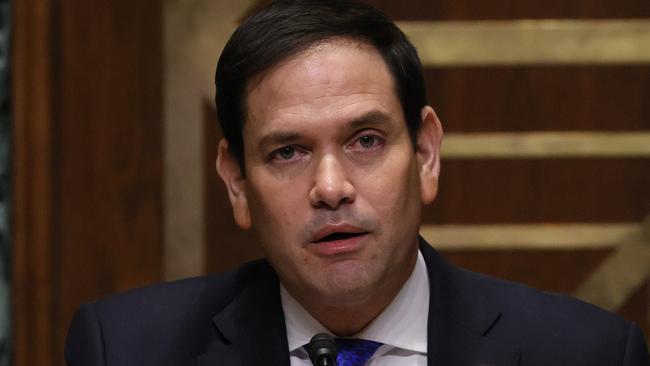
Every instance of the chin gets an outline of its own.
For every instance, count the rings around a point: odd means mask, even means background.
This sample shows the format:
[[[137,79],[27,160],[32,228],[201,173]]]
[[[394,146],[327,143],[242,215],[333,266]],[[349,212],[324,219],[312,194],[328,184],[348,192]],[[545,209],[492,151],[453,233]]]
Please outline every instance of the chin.
[[[371,271],[357,263],[344,262],[332,265],[334,268],[329,269],[325,280],[326,284],[324,293],[327,297],[338,302],[358,302],[367,299],[374,286],[380,280],[377,278],[373,278]]]

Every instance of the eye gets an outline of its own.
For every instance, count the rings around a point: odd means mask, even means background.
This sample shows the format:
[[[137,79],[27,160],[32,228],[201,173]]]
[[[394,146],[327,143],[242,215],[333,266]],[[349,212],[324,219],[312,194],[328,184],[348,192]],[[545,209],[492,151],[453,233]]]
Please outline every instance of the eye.
[[[358,140],[361,147],[366,148],[371,148],[377,143],[377,139],[375,136],[371,135],[363,135],[365,136],[361,136]]]
[[[358,134],[351,144],[347,146],[348,151],[365,154],[366,153],[372,153],[381,151],[385,141],[383,137],[373,133],[368,133],[367,131],[363,134]]]
[[[284,146],[277,149],[271,152],[268,157],[269,161],[274,161],[277,163],[293,162],[301,158],[304,154],[304,150],[297,146],[291,145],[287,145],[289,146]]]
[[[290,146],[286,146],[281,148],[276,151],[276,155],[281,158],[285,160],[289,160],[294,157],[295,153],[296,153],[295,148],[294,148]]]

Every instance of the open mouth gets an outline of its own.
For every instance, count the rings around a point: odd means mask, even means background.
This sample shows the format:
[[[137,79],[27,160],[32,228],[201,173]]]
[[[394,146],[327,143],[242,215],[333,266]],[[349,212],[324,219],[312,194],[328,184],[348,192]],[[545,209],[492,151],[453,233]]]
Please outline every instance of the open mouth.
[[[313,242],[316,243],[321,243],[334,241],[343,240],[367,234],[367,232],[335,232]]]

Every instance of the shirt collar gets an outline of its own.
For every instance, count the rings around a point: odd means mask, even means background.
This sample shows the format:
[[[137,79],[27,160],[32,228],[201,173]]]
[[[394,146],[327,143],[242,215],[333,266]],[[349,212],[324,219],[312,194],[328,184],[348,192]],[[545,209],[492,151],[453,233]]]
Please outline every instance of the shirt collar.
[[[429,303],[429,280],[423,255],[419,252],[414,270],[400,291],[386,309],[364,329],[353,337],[371,340],[406,350],[427,354],[427,330]],[[281,285],[280,290],[290,353],[309,343],[312,336],[318,333],[323,332],[332,334],[327,328],[309,314],[295,298]]]

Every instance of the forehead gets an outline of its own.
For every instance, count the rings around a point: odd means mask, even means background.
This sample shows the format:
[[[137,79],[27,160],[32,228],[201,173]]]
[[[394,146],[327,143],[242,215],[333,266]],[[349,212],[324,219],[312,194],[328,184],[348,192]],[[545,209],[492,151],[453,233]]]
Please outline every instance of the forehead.
[[[278,64],[249,83],[247,103],[248,109],[247,118],[244,128],[244,136],[258,133],[295,120],[301,120],[304,127],[308,126],[309,122],[336,121],[347,118],[355,118],[350,114],[367,112],[374,108],[386,114],[401,113],[401,107],[395,89],[395,84],[387,66],[379,52],[372,46],[362,42],[336,39],[316,45]]]

